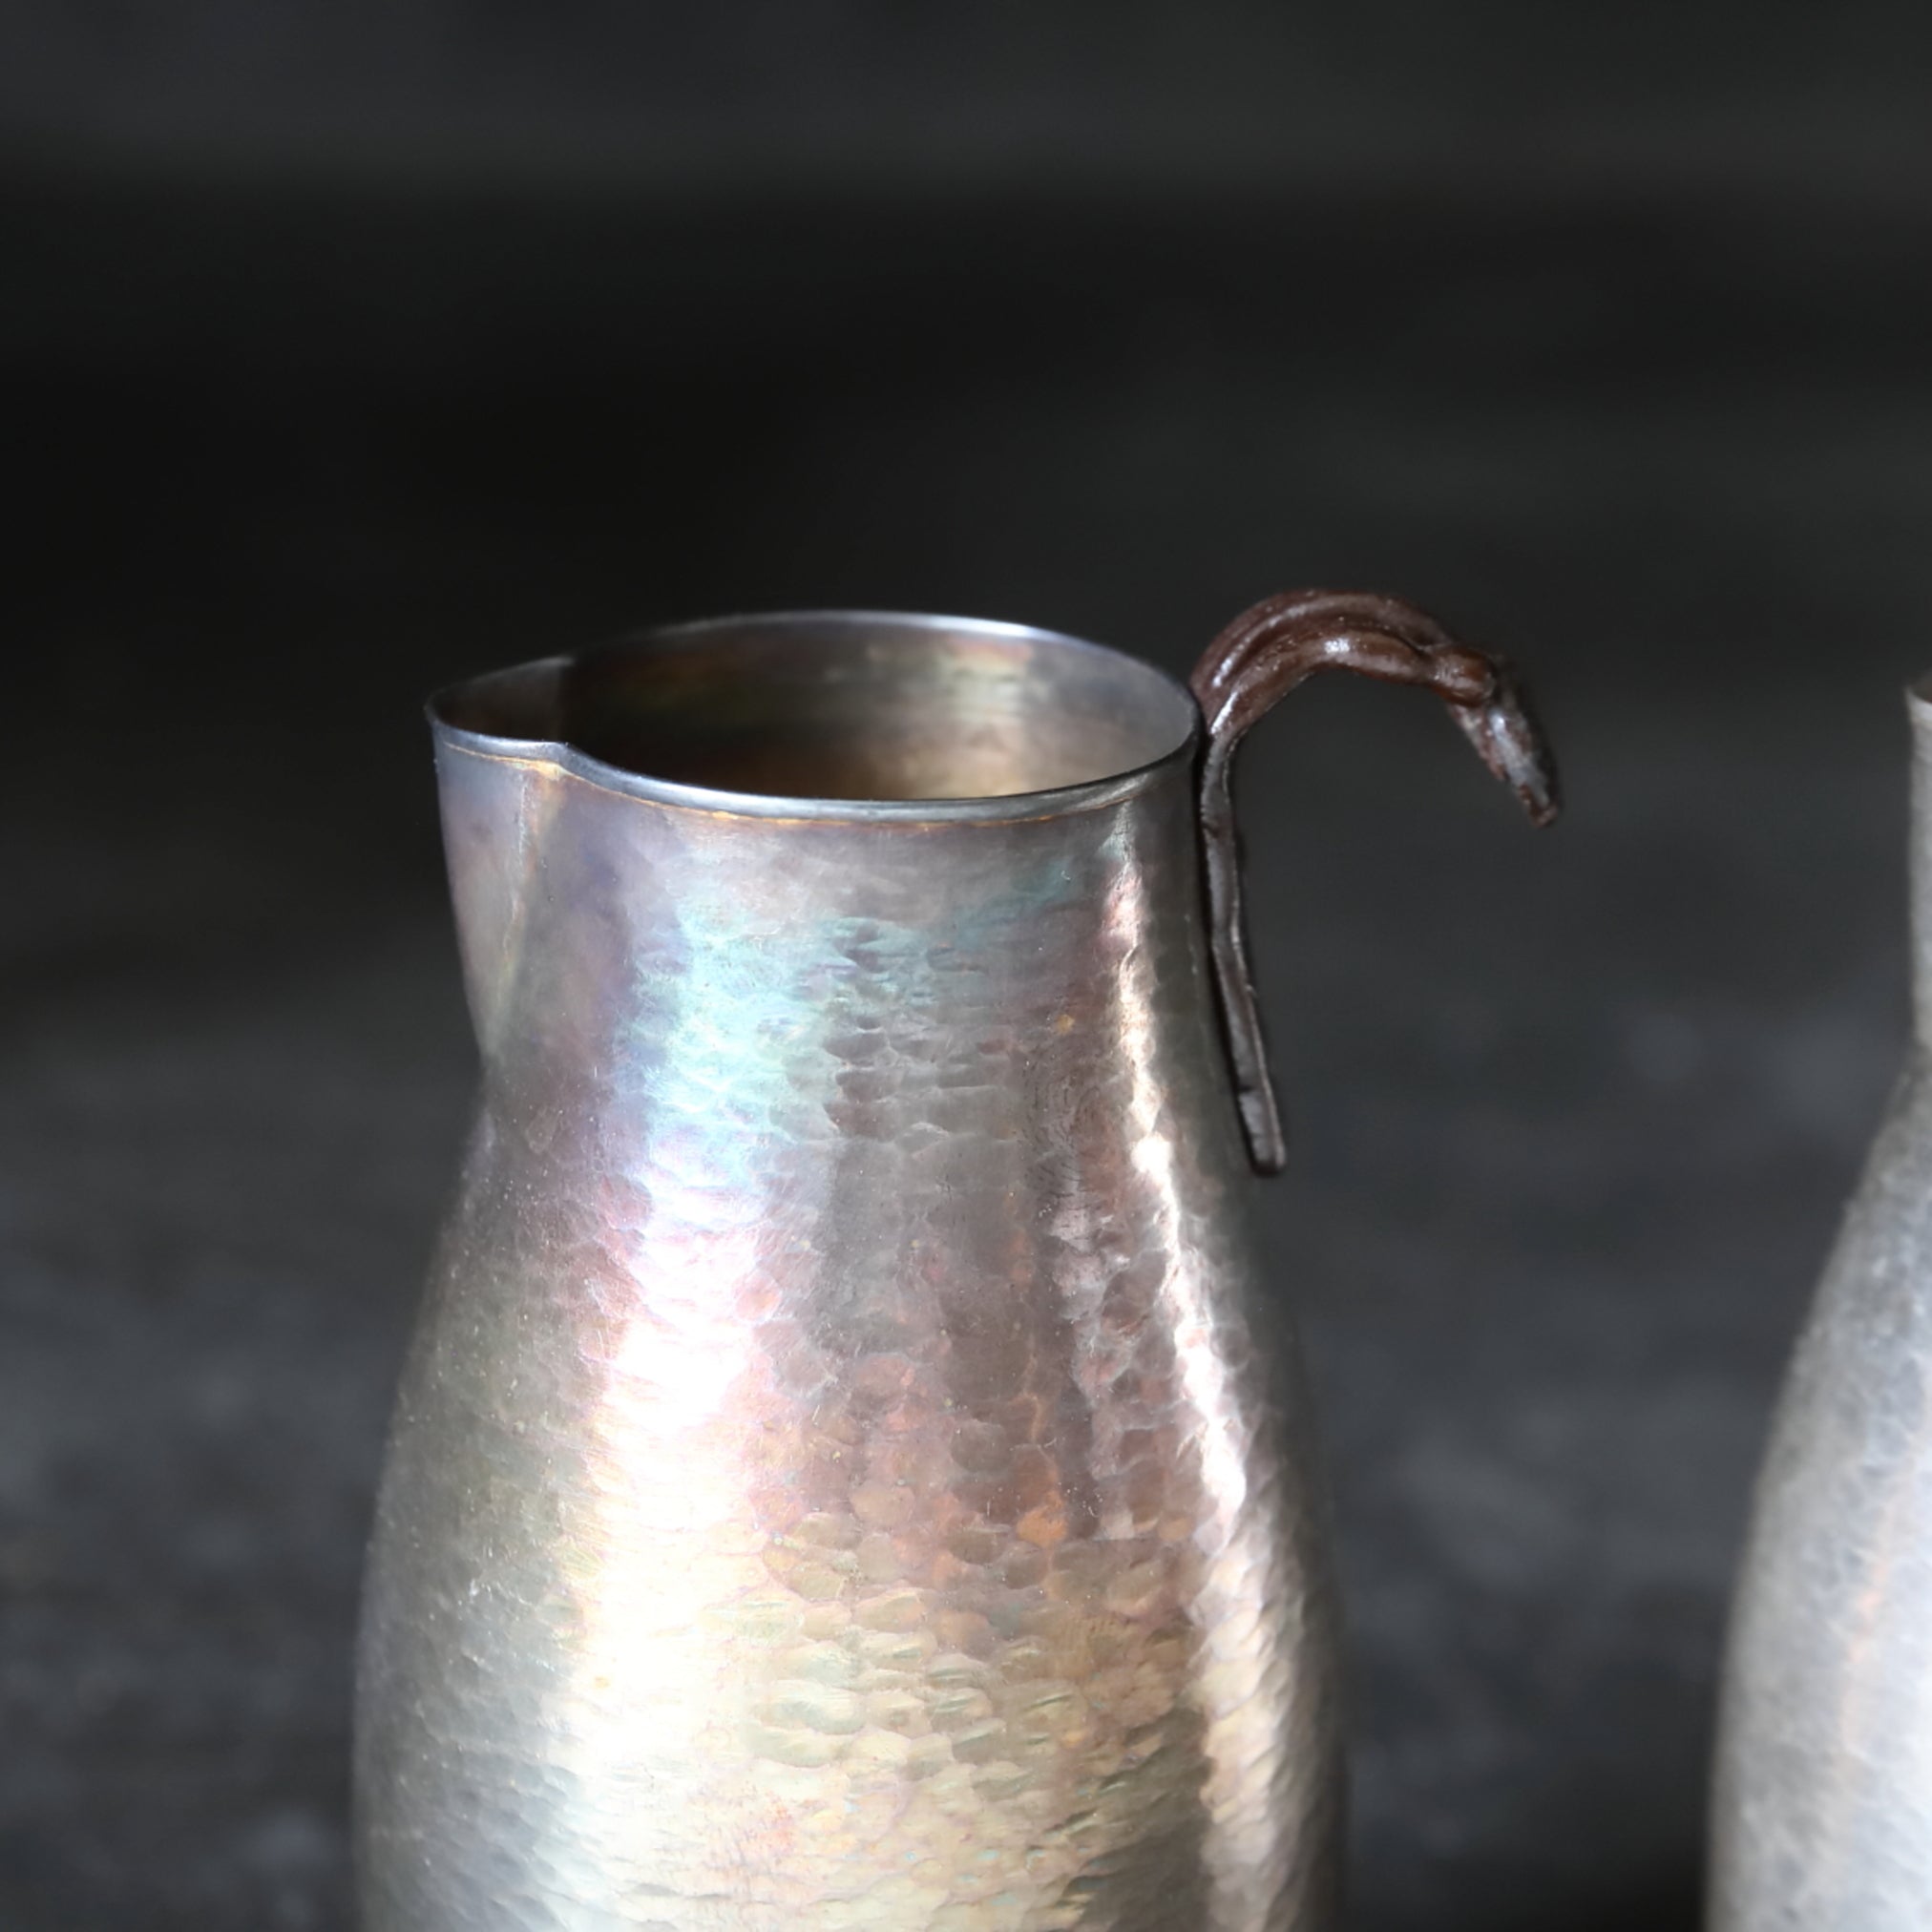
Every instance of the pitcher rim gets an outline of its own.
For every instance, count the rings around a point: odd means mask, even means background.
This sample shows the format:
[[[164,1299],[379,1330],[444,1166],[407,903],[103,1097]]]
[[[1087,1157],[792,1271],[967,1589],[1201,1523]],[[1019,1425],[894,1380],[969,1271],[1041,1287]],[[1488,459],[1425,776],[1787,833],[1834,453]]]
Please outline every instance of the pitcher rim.
[[[536,761],[601,789],[641,801],[711,815],[786,821],[998,824],[1054,818],[1111,806],[1140,793],[1168,768],[1194,763],[1206,731],[1199,706],[1186,685],[1161,667],[1114,646],[1049,628],[1000,620],[934,613],[830,607],[726,614],[625,631],[576,651],[557,653],[450,682],[431,693],[424,708],[438,745],[503,762]],[[1077,783],[1025,791],[949,798],[841,799],[705,787],[634,771],[584,751],[565,739],[480,730],[452,721],[452,706],[500,682],[576,663],[599,651],[679,642],[750,625],[780,627],[813,625],[886,625],[1040,644],[1104,659],[1166,688],[1182,708],[1186,729],[1168,749],[1131,766]]]

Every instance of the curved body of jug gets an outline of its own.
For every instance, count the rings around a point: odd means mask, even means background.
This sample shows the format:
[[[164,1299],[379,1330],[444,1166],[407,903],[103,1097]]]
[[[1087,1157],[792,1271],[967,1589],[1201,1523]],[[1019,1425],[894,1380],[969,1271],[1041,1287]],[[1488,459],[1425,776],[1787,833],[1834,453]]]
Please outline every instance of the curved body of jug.
[[[485,1068],[481,1107],[400,1395],[367,1587],[358,1689],[358,1853],[366,1932],[758,1932],[1090,1927],[1249,1932],[1326,1925],[1336,1880],[1339,1784],[1330,1590],[1307,1466],[1304,1397],[1284,1333],[1257,1337],[1265,1297],[1243,1204],[1252,1186],[1212,999],[1193,797],[1200,720],[1181,688],[1111,652],[1005,627],[850,618],[699,628],[465,686],[438,711],[439,766],[458,921]]]
[[[1932,704],[1918,693],[1909,701],[1915,735],[1913,865],[1918,1037],[1802,1333],[1774,1421],[1733,1609],[1721,1707],[1714,1795],[1711,1913],[1712,1932],[1920,1932],[1932,1923]]]

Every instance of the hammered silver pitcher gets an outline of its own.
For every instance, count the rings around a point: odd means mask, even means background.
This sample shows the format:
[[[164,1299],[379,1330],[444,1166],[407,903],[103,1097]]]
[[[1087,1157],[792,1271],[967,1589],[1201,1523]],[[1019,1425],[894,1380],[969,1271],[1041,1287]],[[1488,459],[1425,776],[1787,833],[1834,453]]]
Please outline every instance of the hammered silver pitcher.
[[[431,707],[462,957],[483,1063],[482,1102],[398,1400],[368,1578],[359,1661],[356,1772],[360,1884],[366,1932],[1277,1931],[1333,1923],[1341,1802],[1331,1594],[1301,1383],[1250,1236],[1250,1176],[1283,1155],[1242,948],[1228,776],[1234,743],[1283,690],[1332,664],[1433,689],[1539,819],[1555,808],[1540,742],[1503,670],[1394,599],[1312,593],[1270,600],[1222,634],[1188,691],[1141,662],[1069,638],[985,621],[858,614],[788,615],[693,625],[476,680]]]
[[[1907,698],[1914,740],[1911,873],[1915,962],[1915,1039],[1796,1350],[1765,1455],[1730,1629],[1720,1716],[1713,1815],[1711,1922],[1714,1932],[1923,1932],[1932,1925],[1932,680]]]

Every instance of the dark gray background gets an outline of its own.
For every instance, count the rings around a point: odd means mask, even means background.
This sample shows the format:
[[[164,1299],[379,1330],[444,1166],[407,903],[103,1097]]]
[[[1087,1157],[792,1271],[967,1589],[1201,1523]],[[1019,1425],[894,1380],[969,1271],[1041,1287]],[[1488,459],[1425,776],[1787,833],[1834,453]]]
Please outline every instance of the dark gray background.
[[[1565,757],[1572,811],[1532,836],[1425,700],[1317,686],[1257,738],[1243,777],[1258,953],[1298,1154],[1268,1200],[1283,1281],[1311,1334],[1354,1638],[1357,1922],[1370,1932],[1693,1925],[1714,1670],[1730,1566],[1776,1373],[1904,1033],[1902,680],[1932,661],[1932,16],[1922,8],[1468,5],[648,6],[95,0],[0,11],[0,393],[10,493],[0,978],[0,1926],[246,1931],[344,1926],[346,1678],[357,1565],[389,1390],[473,1071],[442,894],[421,695],[438,681],[651,620],[763,605],[843,603],[961,610],[1074,628],[1181,667],[1242,603],[1305,581],[1400,589],[1527,666]]]

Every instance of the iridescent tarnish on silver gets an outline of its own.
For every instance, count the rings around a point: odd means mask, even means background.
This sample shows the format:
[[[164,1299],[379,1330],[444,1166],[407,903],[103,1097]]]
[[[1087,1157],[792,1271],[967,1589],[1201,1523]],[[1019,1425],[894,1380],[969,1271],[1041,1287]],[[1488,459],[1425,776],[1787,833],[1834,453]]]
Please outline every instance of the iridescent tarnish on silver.
[[[1711,1922],[1714,1932],[1918,1932],[1932,1925],[1932,692],[1922,683],[1908,700],[1915,738],[1912,877],[1916,956],[1916,1040],[1802,1334],[1774,1422],[1732,1614],[1721,1709],[1713,1815]]]
[[[447,848],[484,1078],[479,1113],[399,1398],[367,1586],[357,1694],[357,1835],[366,1932],[1315,1932],[1334,1922],[1341,1802],[1331,1601],[1300,1378],[1285,1324],[1268,1335],[1247,1207],[1252,1185],[1213,995],[1197,814],[1203,724],[1188,693],[1145,666],[1073,639],[972,621],[831,613],[696,625],[476,681],[434,705]]]

